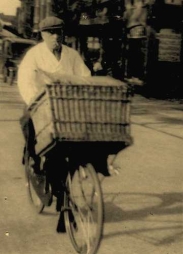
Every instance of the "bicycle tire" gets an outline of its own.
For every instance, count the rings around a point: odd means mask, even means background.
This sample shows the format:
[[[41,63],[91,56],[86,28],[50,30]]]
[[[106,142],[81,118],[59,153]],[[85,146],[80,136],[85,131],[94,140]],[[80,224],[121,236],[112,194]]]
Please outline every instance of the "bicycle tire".
[[[66,182],[66,186],[68,193],[65,192],[64,201],[64,206],[69,209],[65,209],[64,216],[65,220],[66,230],[70,238],[72,244],[76,252],[83,254],[95,254],[99,248],[102,237],[103,232],[104,214],[104,210],[102,190],[98,177],[94,168],[91,164],[88,164],[84,167],[80,167],[79,170],[76,170],[73,176],[69,174]],[[91,194],[90,198],[88,194],[86,188],[88,189],[92,182],[93,188]],[[76,186],[73,186],[73,182],[78,179]],[[84,238],[88,236],[88,240]],[[93,199],[96,198],[96,201]],[[79,193],[81,196],[80,198]]]
[[[35,208],[36,212],[40,214],[41,213],[43,212],[45,206],[44,205],[38,196],[34,188],[30,178],[31,171],[30,158],[28,150],[26,148],[25,155],[25,168],[26,182],[27,180],[26,184],[28,192],[29,199],[31,203]]]

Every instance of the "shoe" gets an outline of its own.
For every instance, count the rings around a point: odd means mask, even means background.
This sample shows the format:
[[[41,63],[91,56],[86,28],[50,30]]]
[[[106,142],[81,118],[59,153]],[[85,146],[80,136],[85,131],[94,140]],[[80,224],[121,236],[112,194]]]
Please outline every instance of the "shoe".
[[[61,211],[60,214],[59,220],[57,226],[57,230],[56,228],[57,233],[65,233],[66,231],[65,223],[64,216],[64,212]]]
[[[64,233],[66,232],[65,221],[64,217],[64,213],[62,210],[60,213],[60,216],[57,227],[57,233]],[[77,224],[73,215],[72,211],[70,211],[69,214],[69,220],[76,232],[78,229]]]

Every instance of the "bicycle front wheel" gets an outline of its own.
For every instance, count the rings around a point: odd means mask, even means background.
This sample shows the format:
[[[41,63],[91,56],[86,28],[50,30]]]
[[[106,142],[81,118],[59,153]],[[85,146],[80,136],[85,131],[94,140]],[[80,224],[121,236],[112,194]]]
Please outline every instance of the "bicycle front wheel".
[[[92,254],[96,253],[99,247],[101,241],[103,230],[103,224],[104,212],[103,199],[101,187],[96,172],[91,164],[88,164],[84,167],[80,167],[75,172],[73,176],[69,174],[67,179],[66,186],[67,192],[65,192],[64,205],[66,208],[64,213],[66,229],[74,248],[78,253],[87,254]]]

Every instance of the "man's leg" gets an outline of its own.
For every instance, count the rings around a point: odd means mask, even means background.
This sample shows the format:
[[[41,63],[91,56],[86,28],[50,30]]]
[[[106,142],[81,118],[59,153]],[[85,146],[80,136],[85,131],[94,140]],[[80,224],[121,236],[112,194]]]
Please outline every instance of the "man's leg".
[[[30,165],[29,163],[30,166],[33,170],[33,172],[29,171],[31,172],[29,176],[32,183],[37,194],[45,206],[50,206],[52,202],[52,194],[49,189],[47,191],[46,184],[47,186],[46,180],[46,176],[44,171],[40,169],[40,157],[36,155],[35,148],[35,132],[33,123],[29,113],[25,110],[23,115],[20,120],[21,127],[25,141],[23,164],[25,164],[25,158],[27,148],[28,150],[28,156],[32,159]]]
[[[25,108],[23,116],[21,117],[20,122],[21,127],[25,141],[24,153],[23,160],[23,164],[25,163],[25,159],[24,158],[26,150],[27,149],[28,149],[29,155],[32,159],[33,164],[34,164],[33,166],[35,173],[39,173],[40,171],[40,160],[39,156],[36,155],[35,148],[35,133],[34,126],[32,120],[30,116],[30,114]]]

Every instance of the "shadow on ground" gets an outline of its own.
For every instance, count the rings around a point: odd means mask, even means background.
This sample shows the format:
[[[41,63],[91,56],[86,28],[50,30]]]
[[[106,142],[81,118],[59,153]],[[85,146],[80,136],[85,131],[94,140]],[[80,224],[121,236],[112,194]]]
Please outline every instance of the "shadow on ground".
[[[107,234],[104,237],[105,239],[121,235],[133,235],[137,236],[142,235],[145,241],[150,241],[151,236],[147,235],[157,234],[156,240],[153,239],[152,244],[156,245],[160,245],[169,244],[181,240],[183,236],[183,220],[181,216],[178,216],[183,214],[183,193],[165,193],[161,194],[139,193],[110,193],[104,195],[105,207],[105,223],[120,223],[120,225],[127,222],[132,221],[130,228],[133,228],[133,222],[134,224],[134,229],[127,230],[125,226],[124,226],[122,231],[119,231],[119,226],[117,231],[115,232]],[[176,214],[178,218],[174,218]]]

